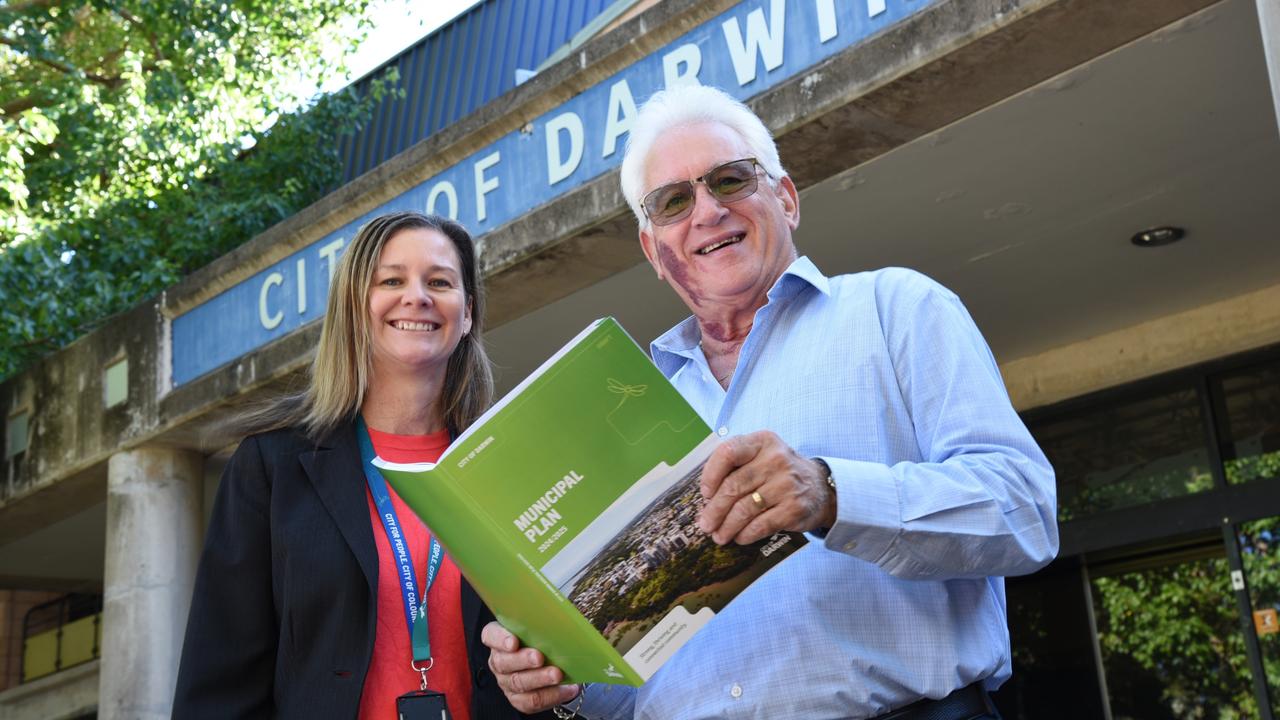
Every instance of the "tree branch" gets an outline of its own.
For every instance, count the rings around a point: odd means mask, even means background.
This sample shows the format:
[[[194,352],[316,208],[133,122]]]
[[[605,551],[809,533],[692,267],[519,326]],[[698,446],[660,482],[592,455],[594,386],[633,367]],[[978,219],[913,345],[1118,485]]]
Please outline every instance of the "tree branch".
[[[140,19],[123,9],[117,8],[114,11],[122,18],[131,25],[146,38],[157,60],[164,57],[154,33],[150,31]]]
[[[0,11],[21,13],[33,8],[40,8],[47,7],[52,4],[53,0],[17,0],[8,2],[2,7],[0,7]]]
[[[52,348],[57,348],[57,342],[53,337],[45,336],[46,337],[26,341],[18,343],[18,347],[23,348],[32,348],[42,346]]]
[[[41,102],[31,96],[0,105],[0,117],[7,119],[15,117],[30,109],[41,105]]]
[[[83,74],[84,77],[92,82],[102,85],[110,89],[114,89],[120,85],[123,80],[118,76],[106,76],[81,70],[70,65],[44,56],[32,56],[23,45],[5,36],[0,36],[0,43],[23,52],[25,57],[67,75]],[[118,58],[119,51],[115,54]]]

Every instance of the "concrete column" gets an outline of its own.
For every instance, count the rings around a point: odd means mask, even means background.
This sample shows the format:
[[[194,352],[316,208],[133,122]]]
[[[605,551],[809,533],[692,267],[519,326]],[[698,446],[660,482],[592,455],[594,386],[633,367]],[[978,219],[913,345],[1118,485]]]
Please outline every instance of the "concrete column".
[[[201,487],[203,457],[197,452],[167,448],[149,447],[116,453],[109,459],[104,606],[102,633],[99,718],[106,720],[169,718],[186,620],[202,538]]]
[[[1268,68],[1272,96],[1277,118],[1278,128],[1280,128],[1280,0],[1256,0],[1260,27],[1262,33],[1265,56]]]

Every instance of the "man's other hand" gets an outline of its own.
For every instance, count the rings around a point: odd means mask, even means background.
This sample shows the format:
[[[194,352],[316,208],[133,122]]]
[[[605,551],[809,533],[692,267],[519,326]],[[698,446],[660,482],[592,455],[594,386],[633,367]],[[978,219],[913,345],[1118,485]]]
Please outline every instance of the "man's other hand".
[[[834,523],[836,510],[835,495],[826,482],[826,469],[819,463],[798,454],[773,432],[761,431],[729,438],[713,452],[704,467],[701,479],[701,492],[707,502],[699,517],[699,527],[721,545],[732,541],[742,544],[752,543],[780,531],[809,531],[822,527],[829,527]]]

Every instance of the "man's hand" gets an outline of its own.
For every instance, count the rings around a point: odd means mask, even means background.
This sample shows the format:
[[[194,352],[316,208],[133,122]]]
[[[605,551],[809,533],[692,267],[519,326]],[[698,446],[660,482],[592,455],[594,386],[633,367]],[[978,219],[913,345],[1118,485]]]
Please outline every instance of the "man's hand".
[[[581,689],[578,685],[560,685],[564,674],[559,668],[545,664],[545,658],[538,650],[531,648],[521,648],[519,640],[498,622],[491,622],[482,629],[481,641],[491,650],[488,666],[494,673],[500,687],[513,707],[522,713],[530,714],[546,710],[554,706],[570,702],[578,695]]]
[[[836,506],[834,494],[826,482],[826,471],[818,462],[800,456],[771,431],[761,431],[730,438],[713,452],[704,467],[701,479],[701,493],[708,501],[699,518],[699,527],[721,545],[734,541],[740,544],[749,544],[780,531],[809,531],[821,527],[830,527],[835,521]]]

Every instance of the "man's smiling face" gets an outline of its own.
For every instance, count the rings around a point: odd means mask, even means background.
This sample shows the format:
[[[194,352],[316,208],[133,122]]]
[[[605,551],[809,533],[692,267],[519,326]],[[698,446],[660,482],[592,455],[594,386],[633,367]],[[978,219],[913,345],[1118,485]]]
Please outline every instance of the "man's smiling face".
[[[774,183],[759,168],[758,191],[747,197],[725,204],[713,196],[702,183],[694,183],[695,203],[690,215],[668,226],[650,226],[639,233],[644,253],[660,276],[668,282],[695,315],[755,309],[763,304],[768,291],[796,256],[791,234],[799,222],[798,196],[789,177]],[[753,156],[749,146],[737,133],[720,123],[705,122],[674,128],[664,133],[650,148],[644,172],[646,193],[667,184],[699,178],[716,166]]]

